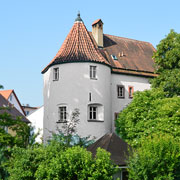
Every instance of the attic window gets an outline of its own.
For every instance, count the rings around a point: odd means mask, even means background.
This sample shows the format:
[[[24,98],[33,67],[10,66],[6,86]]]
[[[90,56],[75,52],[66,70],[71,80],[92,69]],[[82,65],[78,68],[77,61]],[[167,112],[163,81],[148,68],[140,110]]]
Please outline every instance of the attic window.
[[[115,55],[111,55],[112,59],[114,60],[118,60],[118,59]]]

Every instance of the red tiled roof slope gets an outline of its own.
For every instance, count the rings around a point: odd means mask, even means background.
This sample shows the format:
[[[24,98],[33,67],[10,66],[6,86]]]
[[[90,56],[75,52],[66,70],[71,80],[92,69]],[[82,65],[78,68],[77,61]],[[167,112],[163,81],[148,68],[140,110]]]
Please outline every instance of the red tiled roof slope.
[[[81,62],[87,61],[98,62],[103,63],[109,65],[108,61],[103,57],[99,50],[94,43],[92,39],[83,22],[76,21],[78,22],[75,22],[70,32],[63,43],[60,49],[54,58],[50,63],[42,72],[42,73],[46,72],[46,71],[51,65],[65,62]]]
[[[8,99],[11,94],[13,91],[14,90],[0,90],[0,94],[6,99]]]
[[[2,114],[6,112],[7,113],[11,115],[14,120],[16,120],[18,117],[22,119],[21,120],[27,123],[30,123],[30,121],[22,114],[10,103],[8,101],[5,97],[0,94],[0,106],[1,108],[6,107],[8,108],[6,109],[0,109],[0,114]]]
[[[56,55],[50,63],[42,72],[43,74],[47,71],[50,66],[57,64],[69,62],[96,62],[105,64],[111,66],[112,72],[116,73],[120,73],[144,76],[148,76],[153,77],[157,75],[155,73],[154,62],[152,58],[155,49],[150,43],[121,37],[104,34],[103,37],[104,45],[103,49],[99,49],[93,36],[91,32],[88,32],[79,14],[79,16],[75,22],[70,32],[63,43],[60,49]],[[102,20],[99,19],[92,23],[95,24]],[[115,55],[117,58],[117,60],[113,59],[111,55]]]

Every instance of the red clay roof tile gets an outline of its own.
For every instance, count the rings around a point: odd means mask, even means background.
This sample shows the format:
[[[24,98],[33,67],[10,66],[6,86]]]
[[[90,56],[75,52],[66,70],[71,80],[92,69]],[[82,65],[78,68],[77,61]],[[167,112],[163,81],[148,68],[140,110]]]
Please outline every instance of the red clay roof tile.
[[[103,35],[104,45],[103,49],[99,49],[95,41],[91,32],[88,32],[83,22],[81,21],[76,21],[62,45],[60,49],[56,55],[46,68],[41,72],[44,73],[48,70],[50,66],[57,64],[69,62],[95,62],[102,63],[108,65],[112,68],[112,72],[118,73],[124,73],[126,70],[128,74],[140,75],[145,76],[149,76],[153,77],[157,75],[154,74],[155,69],[154,68],[154,62],[152,58],[153,52],[154,54],[155,49],[150,43],[141,41],[109,35],[105,34]],[[95,21],[94,20],[93,25],[102,20],[99,19]],[[114,60],[111,55],[115,55],[117,58],[117,60]]]
[[[83,22],[82,22],[76,21],[78,22],[75,22],[70,32],[63,43],[60,49],[56,55],[50,63],[42,72],[42,73],[46,72],[47,69],[54,64],[56,64],[66,62],[85,62],[83,61],[98,62],[103,63],[109,65],[109,63],[102,55],[97,47],[94,43],[92,39]]]

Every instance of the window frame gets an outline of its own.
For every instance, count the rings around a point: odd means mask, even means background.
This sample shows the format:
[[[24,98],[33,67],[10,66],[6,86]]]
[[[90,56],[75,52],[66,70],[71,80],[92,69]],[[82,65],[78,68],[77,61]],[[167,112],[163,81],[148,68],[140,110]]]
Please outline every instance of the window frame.
[[[125,97],[125,89],[124,85],[117,85],[117,98],[124,99]],[[122,96],[120,96],[120,93],[119,88],[122,88],[123,89],[122,94]]]
[[[59,67],[55,67],[57,68],[53,68],[53,81],[58,81],[59,79]]]
[[[58,121],[57,122],[59,122],[59,123],[64,123],[67,122],[67,106],[63,105],[58,107]],[[61,111],[61,109],[63,110]],[[63,108],[63,109],[62,109]],[[62,116],[61,116],[62,115]]]
[[[129,98],[132,99],[133,98],[134,88],[133,86],[128,86],[128,88]]]
[[[92,104],[88,104],[87,109],[87,121],[90,122],[104,122],[104,106],[102,104],[96,103],[90,103]],[[91,108],[96,108],[96,110],[92,109],[91,111]],[[93,114],[94,112],[95,114],[95,115]]]
[[[90,66],[90,72],[89,70],[90,75],[89,73],[90,79],[98,80],[97,79],[97,66],[91,65]]]
[[[90,122],[92,120],[97,120],[98,110],[98,106],[96,105],[90,105],[89,108],[89,112],[88,116],[89,114],[89,118]],[[93,108],[92,110],[90,109]],[[95,111],[94,109],[95,107]],[[95,113],[95,114],[94,115],[94,113]]]

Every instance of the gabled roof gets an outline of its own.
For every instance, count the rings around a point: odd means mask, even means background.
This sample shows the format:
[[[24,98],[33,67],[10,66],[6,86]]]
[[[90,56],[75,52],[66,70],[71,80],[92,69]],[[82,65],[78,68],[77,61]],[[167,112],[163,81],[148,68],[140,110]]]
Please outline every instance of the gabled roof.
[[[130,147],[130,146],[114,133],[110,133],[106,134],[94,143],[87,148],[88,151],[92,152],[93,156],[97,155],[96,154],[96,151],[98,147],[102,148],[111,153],[111,160],[118,165],[123,166],[125,167],[128,154],[128,147]]]
[[[4,113],[5,112],[6,112],[11,115],[14,120],[16,120],[17,117],[20,117],[22,121],[27,122],[25,123],[30,123],[30,121],[22,114],[13,106],[15,105],[13,105],[6,99],[0,94],[0,107],[7,107],[7,109],[0,109],[0,114]]]
[[[129,70],[133,70],[141,72],[145,72],[154,73],[154,62],[152,58],[153,53],[155,52],[155,48],[149,42],[139,41],[137,40],[120,37],[104,34],[104,46],[103,50],[106,57],[110,63],[113,69],[114,68]],[[117,60],[114,60],[111,55],[115,55],[117,58]]]
[[[0,93],[7,101],[12,93],[13,93],[21,109],[25,116],[25,112],[18,98],[17,97],[17,96],[14,90],[0,90]]]
[[[50,66],[57,64],[69,62],[96,62],[105,64],[109,65],[108,61],[104,58],[97,47],[94,43],[82,20],[80,22],[79,20],[74,22],[74,24],[68,35],[62,45],[60,49],[56,55],[50,63],[42,72],[43,73],[47,71]],[[76,18],[79,19],[80,17]]]
[[[13,91],[14,90],[0,90],[0,93],[4,98],[8,100],[8,99]]]
[[[154,77],[158,75],[156,74],[155,73],[154,62],[152,58],[154,52],[156,51],[152,44],[148,42],[140,41],[137,40],[120,37],[106,34],[103,34],[104,47],[99,50],[102,54],[107,60],[111,66],[113,74],[114,73],[129,74],[139,76],[143,76]],[[91,32],[89,32],[94,42],[95,44],[95,41]],[[115,61],[112,57],[112,55],[116,56],[117,59]]]

